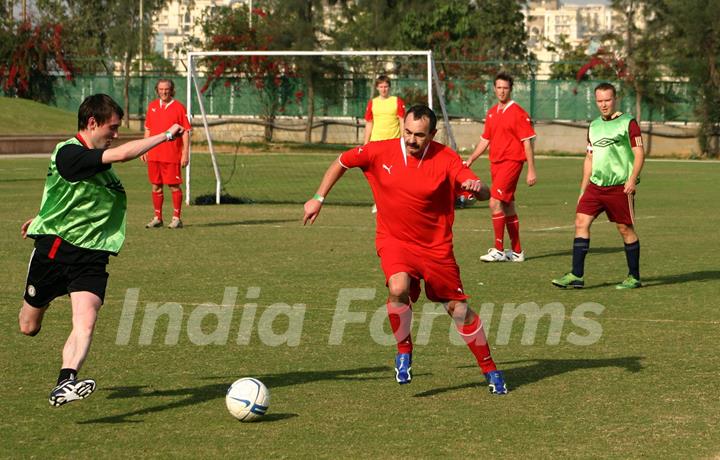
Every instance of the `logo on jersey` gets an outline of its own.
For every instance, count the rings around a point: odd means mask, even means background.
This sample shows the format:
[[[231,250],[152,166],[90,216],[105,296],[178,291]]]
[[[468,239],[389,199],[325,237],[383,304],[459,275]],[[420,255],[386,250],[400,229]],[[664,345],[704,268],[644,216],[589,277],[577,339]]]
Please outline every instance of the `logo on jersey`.
[[[503,195],[503,193],[502,189],[498,188],[496,190],[499,195]]]
[[[151,108],[152,112],[156,112],[156,108]]]
[[[602,138],[592,144],[594,146],[603,147],[607,147],[611,145],[615,144],[619,141],[618,140],[609,138]]]
[[[387,171],[390,176],[391,174],[391,170],[393,166],[393,165],[388,166],[385,164],[383,164],[383,168]]]
[[[32,285],[28,285],[27,290],[28,295],[31,297],[35,297],[36,295],[36,288]]]

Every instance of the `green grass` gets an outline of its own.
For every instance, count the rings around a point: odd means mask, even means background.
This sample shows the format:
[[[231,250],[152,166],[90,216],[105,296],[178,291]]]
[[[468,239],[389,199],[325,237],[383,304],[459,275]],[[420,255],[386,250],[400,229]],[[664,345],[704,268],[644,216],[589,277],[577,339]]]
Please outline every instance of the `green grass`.
[[[51,106],[25,99],[5,97],[0,96],[0,135],[32,135],[75,134],[77,125],[77,113],[67,111]],[[126,133],[137,132],[121,126],[120,133]]]
[[[2,457],[228,457],[396,458],[400,453],[411,458],[509,457],[704,458],[720,456],[717,416],[720,412],[717,341],[720,332],[717,216],[719,163],[648,162],[637,200],[637,225],[642,244],[643,290],[618,291],[613,288],[627,273],[621,242],[614,227],[602,218],[594,225],[584,291],[561,291],[548,282],[569,269],[573,218],[581,164],[576,158],[538,161],[539,184],[531,190],[521,185],[518,199],[523,241],[529,260],[522,264],[482,265],[477,260],[492,242],[488,209],[478,205],[456,213],[455,247],[466,289],[476,307],[482,306],[496,361],[505,370],[511,393],[504,397],[489,396],[469,351],[448,341],[449,319],[438,315],[427,344],[415,347],[413,384],[400,387],[392,378],[394,347],[377,344],[368,332],[371,315],[384,305],[385,287],[373,244],[374,224],[367,187],[354,171],[338,185],[314,227],[301,226],[302,199],[311,195],[333,155],[242,155],[243,170],[227,189],[277,203],[234,206],[193,206],[185,209],[185,230],[143,229],[150,213],[150,193],[142,163],[133,162],[116,167],[129,193],[128,238],[120,256],[111,260],[108,295],[96,331],[94,344],[81,376],[97,378],[99,389],[90,399],[53,410],[45,401],[59,369],[61,347],[70,329],[69,301],[58,298],[47,313],[41,334],[32,339],[17,332],[17,316],[31,244],[19,238],[19,225],[38,210],[47,159],[0,160],[0,255],[4,266],[0,288],[4,342],[0,352]],[[239,288],[227,343],[199,346],[188,339],[188,320],[198,303],[221,303],[226,286]],[[567,315],[557,345],[548,344],[549,318],[542,318],[534,342],[523,344],[523,317],[513,321],[508,341],[499,336],[505,303],[560,303]],[[272,397],[269,413],[261,423],[243,424],[234,421],[224,407],[224,390],[233,380],[252,375],[268,384]],[[265,346],[259,334],[262,316],[277,302],[306,305],[299,346]],[[342,345],[328,345],[339,290],[345,288],[376,288],[373,300],[352,302],[351,311],[369,313],[365,323],[347,324]],[[177,345],[165,345],[167,320],[159,320],[150,345],[139,344],[144,315],[153,302],[178,302],[185,313]],[[603,328],[599,341],[587,346],[572,345],[568,335],[588,333],[568,318],[576,306],[593,301],[605,307],[599,315],[585,315]],[[138,306],[127,346],[116,343],[125,296],[128,288],[139,288]],[[249,345],[236,344],[246,302],[259,304]],[[279,316],[272,327],[278,335],[287,328],[287,318]],[[423,298],[417,303],[415,333],[422,319]],[[261,288],[259,299],[244,298],[250,287]],[[196,156],[193,165],[199,176],[205,157]],[[217,322],[207,317],[202,325],[209,334]],[[477,172],[487,178],[487,162],[480,162]]]
[[[0,134],[6,135],[45,134],[73,133],[77,124],[77,114],[29,100],[16,98],[0,97]]]

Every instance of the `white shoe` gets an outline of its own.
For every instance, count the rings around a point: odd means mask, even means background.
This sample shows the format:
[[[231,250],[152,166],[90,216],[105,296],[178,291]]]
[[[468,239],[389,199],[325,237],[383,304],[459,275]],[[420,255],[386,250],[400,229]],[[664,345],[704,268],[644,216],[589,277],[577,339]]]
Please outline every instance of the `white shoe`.
[[[173,217],[171,222],[168,226],[168,228],[173,229],[179,229],[183,228],[183,224],[181,219],[176,217]]]
[[[151,221],[147,224],[146,224],[145,228],[155,228],[162,227],[164,222],[156,217],[153,217]]]
[[[95,391],[96,385],[95,381],[91,379],[87,379],[83,380],[66,380],[54,388],[50,394],[49,399],[50,406],[58,407],[70,402],[86,398]]]
[[[487,254],[480,257],[480,260],[484,262],[500,262],[507,261],[508,259],[504,251],[498,250],[494,248],[489,249]]]
[[[507,259],[508,260],[512,262],[524,262],[525,258],[524,251],[519,252],[519,253],[509,250],[510,251],[506,251],[506,255]]]
[[[376,214],[377,212],[377,205],[375,204],[374,203],[371,209],[371,213]]]

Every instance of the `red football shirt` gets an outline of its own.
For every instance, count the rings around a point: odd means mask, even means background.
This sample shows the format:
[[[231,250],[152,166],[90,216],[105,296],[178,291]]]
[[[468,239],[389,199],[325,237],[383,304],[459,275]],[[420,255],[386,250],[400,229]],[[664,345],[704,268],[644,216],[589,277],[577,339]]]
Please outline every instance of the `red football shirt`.
[[[464,165],[458,154],[448,147],[433,141],[428,145],[422,158],[417,158],[406,152],[403,138],[372,142],[340,154],[339,161],[344,168],[358,167],[362,169],[372,190],[377,207],[377,227],[376,244],[379,249],[389,240],[398,240],[425,248],[452,248],[452,227],[454,220],[454,203],[461,184],[468,179],[477,179],[476,175]]]
[[[172,100],[169,104],[164,104],[161,108],[161,101],[158,99],[151,101],[148,106],[145,123],[145,128],[150,130],[150,135],[153,136],[164,132],[174,124],[176,123],[182,126],[186,130],[190,130],[190,125],[187,119],[185,107],[178,100]],[[154,161],[170,163],[180,162],[182,154],[182,137],[178,137],[169,142],[164,142],[155,147],[148,152],[148,161]]]
[[[482,138],[490,141],[489,148],[489,160],[494,163],[506,160],[526,161],[526,156],[522,141],[536,137],[529,115],[518,104],[511,100],[502,110],[498,104],[490,108],[486,115],[484,131]]]

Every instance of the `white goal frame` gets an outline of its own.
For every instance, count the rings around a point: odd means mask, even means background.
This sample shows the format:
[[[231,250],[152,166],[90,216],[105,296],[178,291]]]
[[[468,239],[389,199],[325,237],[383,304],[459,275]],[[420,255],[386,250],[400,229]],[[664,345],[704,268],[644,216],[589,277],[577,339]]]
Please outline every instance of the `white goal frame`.
[[[219,168],[210,133],[202,96],[198,82],[195,64],[195,59],[210,56],[350,56],[354,57],[367,56],[425,56],[427,64],[427,73],[428,105],[432,110],[433,104],[433,82],[440,102],[445,129],[452,148],[456,151],[456,144],[446,109],[443,90],[439,83],[438,75],[436,70],[432,51],[425,51],[218,51],[188,52],[187,57],[187,67],[186,104],[188,120],[192,126],[193,112],[193,87],[198,100],[199,111],[201,116],[210,154],[216,181],[216,204],[220,204],[222,181]],[[186,204],[190,204],[191,189],[190,185],[191,173],[191,160],[186,168]],[[190,144],[189,159],[192,156]]]

